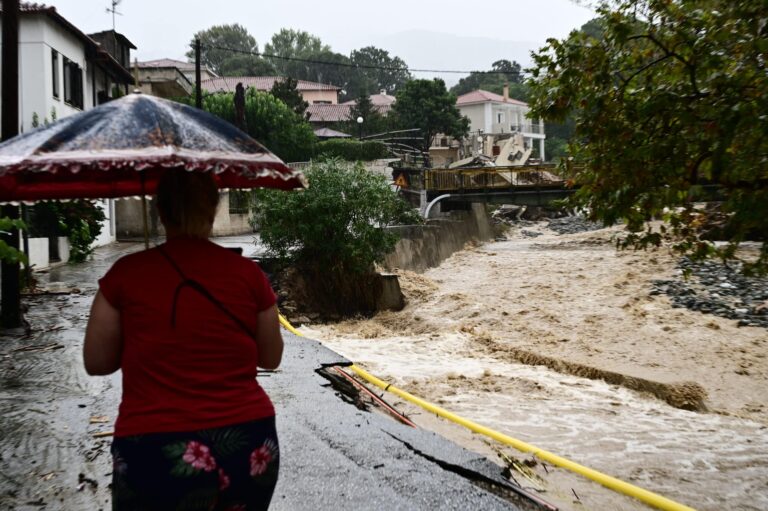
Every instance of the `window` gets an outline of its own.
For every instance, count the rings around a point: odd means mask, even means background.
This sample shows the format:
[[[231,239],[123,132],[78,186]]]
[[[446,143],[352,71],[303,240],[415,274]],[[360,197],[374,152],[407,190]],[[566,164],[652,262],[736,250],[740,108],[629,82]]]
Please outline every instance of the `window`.
[[[55,50],[51,49],[52,67],[52,89],[53,97],[59,99],[59,53]]]
[[[74,107],[81,109],[83,108],[83,75],[82,70],[77,63],[63,57],[64,94],[64,101]]]
[[[312,104],[328,104],[328,105],[332,104],[332,102],[328,100],[316,100],[312,102],[314,103]]]
[[[502,112],[498,112],[497,115],[497,124],[502,124],[504,121],[504,113]]]
[[[229,214],[249,214],[249,192],[242,190],[230,190],[229,195]]]

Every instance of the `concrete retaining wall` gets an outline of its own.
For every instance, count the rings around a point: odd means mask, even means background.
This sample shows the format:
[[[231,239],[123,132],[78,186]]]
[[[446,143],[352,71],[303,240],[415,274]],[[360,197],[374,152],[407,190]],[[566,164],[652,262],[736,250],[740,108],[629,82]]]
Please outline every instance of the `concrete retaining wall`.
[[[398,226],[391,228],[400,235],[400,239],[392,253],[387,256],[381,265],[388,269],[399,268],[419,272],[438,265],[456,251],[462,250],[468,241],[487,241],[494,238],[489,217],[483,204],[472,204],[471,211],[454,211],[443,213],[441,218],[429,220],[426,225],[408,226]]]
[[[118,239],[128,239],[143,238],[143,218],[141,201],[133,199],[123,199],[116,202],[115,208],[116,212],[116,232]],[[249,214],[243,214],[229,213],[229,193],[222,191],[214,222],[212,236],[225,236],[245,234],[254,232],[249,222]],[[159,219],[155,203],[157,199],[153,198],[148,201],[148,227],[151,237],[165,235],[164,229]]]

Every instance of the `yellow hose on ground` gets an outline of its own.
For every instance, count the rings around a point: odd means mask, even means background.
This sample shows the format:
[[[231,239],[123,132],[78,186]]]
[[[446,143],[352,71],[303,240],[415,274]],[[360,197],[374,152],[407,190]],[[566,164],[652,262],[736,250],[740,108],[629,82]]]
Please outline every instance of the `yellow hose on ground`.
[[[695,511],[694,509],[634,485],[627,483],[544,450],[461,417],[446,410],[421,399],[379,379],[357,366],[353,364],[350,369],[367,381],[379,387],[442,417],[465,427],[474,432],[481,434],[526,453],[531,453],[540,459],[584,476],[608,488],[623,494],[637,499],[656,508],[667,511]],[[292,333],[304,337],[283,316],[279,315],[281,324]]]

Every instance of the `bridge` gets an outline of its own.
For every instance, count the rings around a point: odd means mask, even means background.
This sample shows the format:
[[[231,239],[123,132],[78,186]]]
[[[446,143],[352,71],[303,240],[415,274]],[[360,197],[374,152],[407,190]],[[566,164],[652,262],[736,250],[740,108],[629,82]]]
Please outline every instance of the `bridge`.
[[[541,206],[558,199],[566,198],[574,192],[575,188],[567,186],[567,182],[557,174],[558,168],[553,164],[500,167],[444,168],[428,169],[424,170],[424,216],[428,217],[429,212],[436,202],[458,202],[512,203],[522,205]]]

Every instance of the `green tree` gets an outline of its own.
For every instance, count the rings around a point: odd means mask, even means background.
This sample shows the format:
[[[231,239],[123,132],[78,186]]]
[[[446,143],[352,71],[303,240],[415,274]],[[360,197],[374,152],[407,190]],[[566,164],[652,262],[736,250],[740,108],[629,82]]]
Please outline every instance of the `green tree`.
[[[190,45],[191,49],[185,54],[190,61],[194,61],[195,55],[194,43],[197,38],[201,43],[201,64],[207,66],[217,73],[222,73],[222,69],[227,70],[229,66],[224,63],[229,59],[234,59],[239,62],[250,56],[239,52],[258,53],[258,46],[256,40],[243,25],[234,24],[230,25],[215,25],[208,29],[197,32],[192,38]],[[230,51],[224,48],[236,50],[236,52]],[[235,66],[229,64],[230,68]],[[251,60],[256,57],[251,56]]]
[[[508,84],[510,88],[510,97],[523,101],[527,101],[528,93],[528,88],[524,81],[521,67],[519,63],[502,59],[492,63],[491,69],[487,72],[473,72],[468,76],[460,79],[458,83],[451,88],[451,92],[457,95],[462,95],[472,91],[481,89],[498,94],[502,94],[504,85]]]
[[[346,98],[357,98],[362,95],[369,95],[384,90],[392,94],[412,78],[405,62],[397,56],[391,57],[388,51],[371,46],[351,51],[349,62],[356,66],[351,73],[346,88]]]
[[[360,135],[364,136],[377,134],[385,131],[387,125],[385,119],[372,103],[369,95],[363,94],[356,99],[354,104],[350,109],[349,119],[347,132],[351,134]],[[358,117],[362,117],[363,123],[359,126],[357,122]]]
[[[290,59],[310,59],[319,54],[330,51],[330,47],[322,43],[320,38],[305,31],[283,28],[272,36],[270,42],[265,44],[264,53],[268,55],[267,59],[272,63],[279,75],[292,77],[298,79],[306,79],[311,73],[311,67],[307,62],[296,61]]]
[[[297,80],[290,77],[286,77],[275,82],[270,91],[272,95],[283,102],[299,116],[304,117],[306,110],[309,105],[303,98],[297,89]]]
[[[320,83],[335,85],[341,89],[345,89],[350,78],[351,74],[354,70],[348,67],[349,59],[347,56],[329,50],[325,50],[318,53],[312,54],[308,57],[316,62],[305,64],[303,79]]]
[[[461,115],[456,105],[456,96],[447,91],[444,81],[438,78],[431,80],[422,79],[408,81],[396,94],[397,99],[393,106],[392,114],[396,115],[397,122],[402,129],[420,128],[422,137],[421,150],[428,151],[436,134],[441,133],[459,138],[467,135],[469,130],[469,122],[467,118]]]
[[[534,56],[532,88],[533,115],[562,122],[571,114],[575,120],[575,138],[570,147],[573,156],[587,165],[573,168],[571,178],[581,186],[574,201],[588,210],[593,218],[612,224],[624,218],[629,234],[624,244],[634,246],[658,245],[667,234],[675,235],[677,249],[697,256],[716,255],[726,258],[735,257],[735,249],[744,238],[763,240],[757,270],[768,268],[768,120],[768,77],[765,55],[768,50],[768,6],[763,2],[740,0],[681,0],[677,1],[621,0],[601,3],[598,8],[602,38],[580,31],[563,40],[552,40]],[[723,206],[716,210],[699,210],[694,203],[704,197],[702,185],[716,185]],[[718,248],[705,240],[705,231],[716,224],[730,244]],[[671,227],[655,231],[646,221],[663,216]]]
[[[223,60],[219,69],[219,74],[223,76],[274,76],[277,72],[271,63],[264,59],[254,55],[237,54]]]
[[[247,88],[245,98],[245,131],[286,162],[306,161],[311,158],[316,138],[310,125],[283,102],[268,93],[256,91],[252,88]],[[203,96],[203,109],[233,124],[235,120],[234,93],[218,93]],[[194,98],[181,98],[182,103],[192,104]]]

